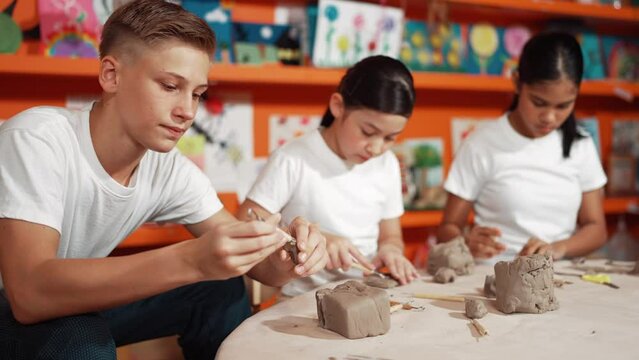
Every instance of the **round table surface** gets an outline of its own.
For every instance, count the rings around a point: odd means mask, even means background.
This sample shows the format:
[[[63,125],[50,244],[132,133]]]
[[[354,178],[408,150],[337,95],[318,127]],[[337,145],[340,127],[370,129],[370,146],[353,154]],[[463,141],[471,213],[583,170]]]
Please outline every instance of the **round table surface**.
[[[457,277],[455,282],[447,284],[434,283],[431,276],[426,275],[410,284],[387,290],[391,300],[411,304],[418,309],[407,310],[401,309],[391,314],[391,328],[387,334],[360,339],[348,339],[336,333],[318,326],[315,290],[282,302],[256,314],[245,321],[224,341],[216,357],[220,360],[233,359],[347,359],[351,360],[374,359],[536,359],[639,359],[639,276],[616,273],[611,274],[612,282],[621,288],[615,289],[604,285],[587,282],[573,276],[555,275],[555,279],[567,280],[572,282],[554,290],[560,305],[559,309],[541,314],[504,314],[496,309],[494,299],[486,300],[488,314],[478,322],[488,331],[488,335],[482,337],[464,314],[464,303],[414,298],[413,294],[422,293],[469,296],[482,296],[485,275],[494,273],[492,266],[478,266],[471,275]],[[554,264],[555,271],[583,274],[569,262],[561,261]],[[584,265],[604,266],[604,261],[591,261]],[[325,286],[332,288],[342,281]],[[632,268],[631,263],[625,263],[628,270]]]

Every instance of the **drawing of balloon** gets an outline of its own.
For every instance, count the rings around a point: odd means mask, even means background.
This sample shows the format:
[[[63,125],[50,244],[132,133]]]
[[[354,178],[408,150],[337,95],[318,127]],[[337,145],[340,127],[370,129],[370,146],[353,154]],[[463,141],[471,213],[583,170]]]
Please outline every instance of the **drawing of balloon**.
[[[424,46],[425,42],[425,38],[424,34],[420,31],[415,31],[410,38],[412,43],[415,48],[421,48]]]
[[[360,54],[362,53],[363,49],[361,38],[361,35],[364,29],[365,21],[364,17],[361,13],[354,16],[353,23],[355,31],[355,38],[353,46],[354,52],[354,56],[356,62],[361,58]]]
[[[324,14],[325,18],[329,21],[329,28],[326,34],[326,59],[330,60],[331,54],[331,46],[332,38],[334,34],[335,30],[334,22],[339,18],[339,11],[337,7],[333,5],[328,5],[325,9]]]
[[[338,37],[337,42],[337,46],[341,54],[342,58],[342,62],[345,66],[347,63],[347,54],[349,49],[350,43],[349,38],[344,34],[343,34]]]
[[[508,55],[504,62],[502,74],[508,77],[512,76],[512,72],[516,69],[518,60],[525,44],[531,36],[530,30],[522,26],[513,26],[506,29],[503,36],[504,40],[504,46]]]
[[[383,33],[384,33],[383,38],[383,49],[382,53],[387,55],[391,52],[390,51],[389,37],[395,26],[395,22],[392,17],[387,16],[382,19],[381,26]]]
[[[507,52],[510,57],[514,58],[519,58],[525,44],[531,36],[530,30],[525,27],[521,26],[513,26],[507,28],[504,33],[504,45]]]
[[[480,73],[483,74],[487,73],[488,62],[491,56],[494,55],[498,47],[498,36],[497,31],[493,25],[481,23],[473,26],[470,33],[470,43],[473,50],[477,57],[480,68]]]

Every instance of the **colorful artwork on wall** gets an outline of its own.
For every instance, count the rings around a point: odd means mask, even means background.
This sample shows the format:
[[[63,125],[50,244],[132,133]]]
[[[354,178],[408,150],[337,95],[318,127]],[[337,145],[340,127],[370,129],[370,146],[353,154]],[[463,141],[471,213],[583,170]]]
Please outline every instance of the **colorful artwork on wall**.
[[[405,209],[416,210],[439,209],[444,207],[446,200],[446,193],[443,187],[443,140],[440,138],[407,139],[400,144],[396,145],[393,149],[400,163],[400,167],[402,175],[402,192]]]
[[[38,0],[38,7],[40,23],[41,40],[44,54],[48,56],[59,57],[97,58],[99,42],[102,26],[95,13],[92,0]]]
[[[467,26],[449,23],[436,26],[434,29],[430,29],[427,23],[420,21],[406,21],[404,27],[404,32],[402,46],[400,53],[400,58],[410,69],[418,71],[457,72],[464,72],[467,42]]]
[[[316,34],[313,53],[313,65],[320,67],[347,67],[368,56],[382,54],[395,58],[399,56],[403,26],[404,12],[400,9],[386,6],[348,1],[332,0],[320,0],[319,4]]]
[[[301,136],[319,127],[321,120],[321,116],[317,115],[305,116],[307,115],[272,115],[269,119],[269,153],[293,139]]]
[[[183,0],[182,5],[185,9],[195,14],[204,19],[214,32],[216,36],[216,42],[215,61],[219,63],[230,63],[234,62],[233,58],[232,43],[232,34],[231,11],[222,7],[219,1],[211,0]]]

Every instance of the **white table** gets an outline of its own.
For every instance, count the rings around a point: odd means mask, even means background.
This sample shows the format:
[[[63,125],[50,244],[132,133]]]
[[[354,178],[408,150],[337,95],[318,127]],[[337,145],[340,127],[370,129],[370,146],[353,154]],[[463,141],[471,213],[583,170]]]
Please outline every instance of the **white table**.
[[[464,303],[414,299],[409,294],[418,293],[438,293],[450,295],[481,295],[485,275],[493,273],[492,267],[479,266],[472,275],[459,277],[451,284],[434,284],[429,275],[406,286],[388,290],[392,300],[405,302],[410,300],[414,306],[424,306],[423,310],[399,310],[391,315],[391,329],[386,335],[352,340],[318,326],[314,291],[277,304],[251,317],[238,327],[223,343],[216,358],[220,360],[257,359],[346,359],[354,360],[369,359],[535,359],[594,359],[598,360],[639,359],[639,276],[611,274],[613,281],[620,289],[586,282],[576,277],[556,276],[574,282],[554,290],[561,306],[558,310],[540,314],[504,314],[495,309],[494,300],[486,302],[489,312],[480,322],[490,333],[481,338],[464,314]],[[576,273],[568,262],[559,262],[554,265],[556,270]],[[588,262],[594,265],[603,265],[603,262]]]

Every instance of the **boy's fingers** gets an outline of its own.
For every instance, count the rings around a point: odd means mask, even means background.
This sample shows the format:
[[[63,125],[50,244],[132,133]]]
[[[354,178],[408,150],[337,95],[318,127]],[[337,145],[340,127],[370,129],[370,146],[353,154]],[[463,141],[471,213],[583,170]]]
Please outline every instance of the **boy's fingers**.
[[[220,227],[219,234],[227,236],[233,238],[239,238],[254,237],[258,236],[271,234],[275,232],[275,226],[266,222],[256,221],[250,221],[248,222],[239,222],[226,226]]]
[[[231,239],[232,243],[225,246],[227,252],[231,255],[242,255],[254,253],[264,250],[272,250],[267,254],[269,255],[284,244],[285,240],[277,234],[266,235],[250,238],[241,238]]]

